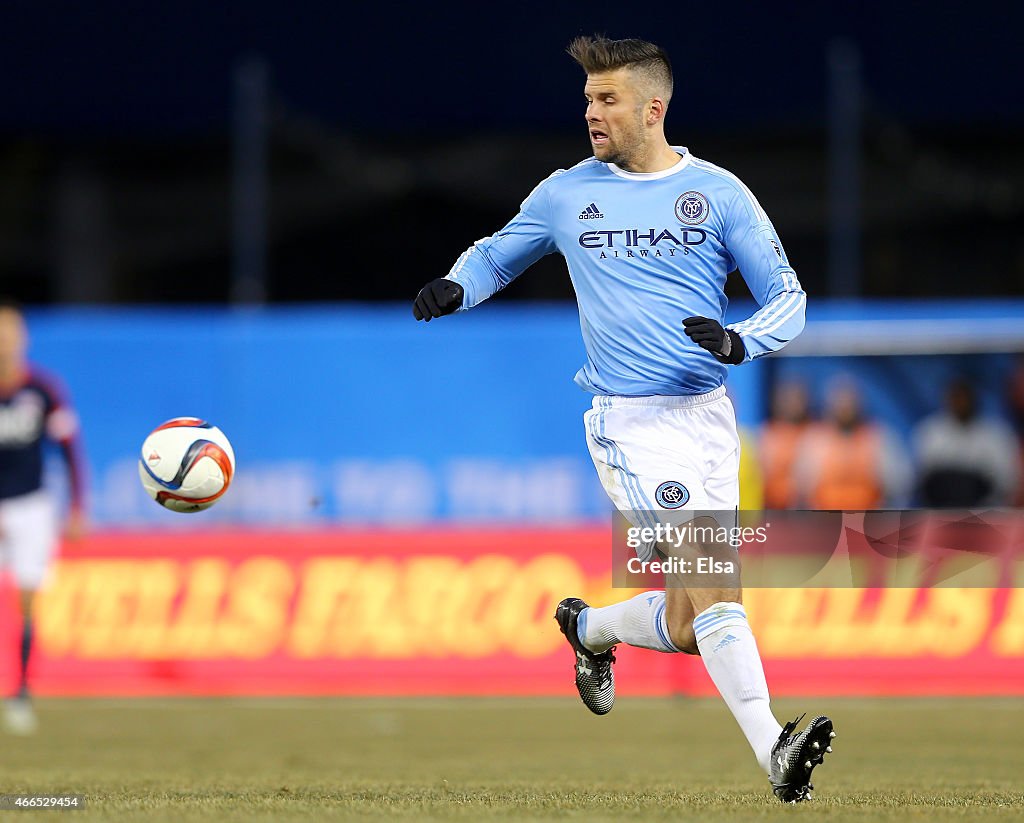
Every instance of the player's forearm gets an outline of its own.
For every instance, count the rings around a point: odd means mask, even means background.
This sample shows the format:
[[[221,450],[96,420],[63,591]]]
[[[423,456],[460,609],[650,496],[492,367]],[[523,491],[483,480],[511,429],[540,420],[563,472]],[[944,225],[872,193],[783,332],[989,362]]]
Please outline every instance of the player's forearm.
[[[79,444],[75,438],[67,438],[58,442],[67,467],[69,492],[69,503],[72,510],[81,511],[84,507],[84,474]]]
[[[463,253],[446,277],[462,286],[464,293],[461,310],[469,309],[479,304],[503,288],[515,278],[516,274],[504,270],[495,263],[483,243],[476,243]]]
[[[736,324],[731,324],[728,328],[740,335],[746,350],[745,362],[779,350],[801,333],[805,324],[806,295],[793,275],[791,279],[794,285],[783,289],[747,320]]]

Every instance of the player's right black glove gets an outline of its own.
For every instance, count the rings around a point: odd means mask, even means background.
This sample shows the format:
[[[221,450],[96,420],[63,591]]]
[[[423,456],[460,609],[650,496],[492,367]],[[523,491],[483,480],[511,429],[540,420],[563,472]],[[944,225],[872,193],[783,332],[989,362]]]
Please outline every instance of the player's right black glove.
[[[732,330],[724,328],[719,321],[701,316],[695,316],[683,319],[684,331],[693,341],[706,350],[710,352],[721,362],[734,365],[742,363],[745,358],[745,347],[739,334]]]
[[[437,318],[451,313],[461,307],[464,295],[464,289],[460,284],[446,278],[439,278],[432,281],[422,288],[416,298],[413,305],[413,314],[416,320],[424,320],[428,322],[433,318]]]

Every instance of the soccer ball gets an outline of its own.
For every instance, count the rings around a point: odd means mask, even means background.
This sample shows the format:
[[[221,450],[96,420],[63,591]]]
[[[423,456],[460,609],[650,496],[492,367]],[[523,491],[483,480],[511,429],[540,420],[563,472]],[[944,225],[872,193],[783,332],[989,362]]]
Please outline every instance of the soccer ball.
[[[169,420],[153,430],[143,443],[139,461],[139,474],[144,489],[159,504],[174,511],[189,513],[203,510],[213,505],[229,488],[235,471],[235,457],[229,441],[220,429],[198,418],[182,417]]]

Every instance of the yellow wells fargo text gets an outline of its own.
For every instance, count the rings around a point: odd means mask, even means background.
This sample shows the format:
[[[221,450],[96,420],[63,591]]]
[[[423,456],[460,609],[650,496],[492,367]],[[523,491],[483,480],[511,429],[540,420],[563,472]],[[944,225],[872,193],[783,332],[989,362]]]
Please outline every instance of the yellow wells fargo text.
[[[469,560],[439,555],[371,558],[352,556],[313,557],[300,560],[258,555],[236,563],[223,558],[86,558],[64,560],[41,601],[37,626],[42,646],[49,656],[89,659],[255,659],[278,653],[297,659],[340,658],[402,659],[428,657],[477,658],[502,653],[533,659],[557,651],[563,642],[552,618],[554,605],[564,596],[580,593],[600,605],[623,599],[633,592],[608,588],[607,572],[591,579],[571,556],[553,553],[524,558],[485,554]],[[748,589],[744,598],[765,657],[958,657],[980,648],[999,657],[1024,657],[1024,577],[1008,593],[989,588],[893,588],[868,592],[858,588]]]

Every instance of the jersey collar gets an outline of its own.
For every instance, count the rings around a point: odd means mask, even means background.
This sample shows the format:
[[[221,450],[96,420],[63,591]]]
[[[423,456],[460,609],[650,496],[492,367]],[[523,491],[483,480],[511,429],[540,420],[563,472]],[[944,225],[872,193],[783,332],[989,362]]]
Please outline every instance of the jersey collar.
[[[691,156],[686,147],[680,146],[672,146],[673,151],[680,155],[680,161],[668,168],[657,172],[643,173],[629,172],[612,163],[606,164],[611,172],[620,177],[632,180],[656,180],[677,174],[688,166]]]

